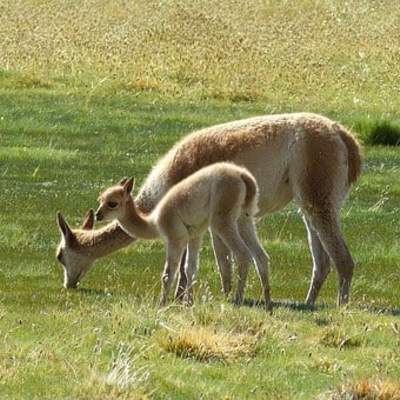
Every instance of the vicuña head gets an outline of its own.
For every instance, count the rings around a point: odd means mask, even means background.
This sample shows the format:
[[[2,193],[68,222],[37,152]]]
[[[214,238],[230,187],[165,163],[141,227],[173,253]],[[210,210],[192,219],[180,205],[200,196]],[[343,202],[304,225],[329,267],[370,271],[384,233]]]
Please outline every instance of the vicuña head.
[[[107,189],[98,198],[100,204],[95,214],[98,221],[110,221],[116,219],[127,233],[133,237],[148,239],[154,239],[160,235],[153,220],[147,215],[143,214],[136,208],[134,200],[131,194],[134,187],[134,178],[124,178],[117,184]]]
[[[92,258],[86,252],[82,251],[82,246],[77,236],[82,236],[82,231],[88,231],[93,229],[94,221],[94,211],[90,209],[85,218],[80,230],[72,230],[69,226],[60,212],[57,213],[57,221],[59,229],[61,233],[61,240],[56,252],[56,259],[63,265],[64,271],[64,288],[76,288],[81,280],[89,269],[93,262]]]
[[[57,212],[57,222],[61,235],[61,240],[57,249],[56,256],[59,262],[63,265],[64,271],[64,287],[69,288],[76,288],[92,266],[96,260],[124,247],[133,242],[133,238],[125,233],[117,222],[111,223],[100,229],[93,229],[94,221],[94,211],[90,210],[87,214],[83,224],[80,229],[71,229],[61,214]]]
[[[133,189],[134,183],[133,179],[123,178],[119,183],[106,189],[103,193],[101,193],[98,199],[100,205],[97,210],[95,216],[97,221],[110,221],[116,219],[120,219],[126,212],[128,202],[131,201],[131,193]]]

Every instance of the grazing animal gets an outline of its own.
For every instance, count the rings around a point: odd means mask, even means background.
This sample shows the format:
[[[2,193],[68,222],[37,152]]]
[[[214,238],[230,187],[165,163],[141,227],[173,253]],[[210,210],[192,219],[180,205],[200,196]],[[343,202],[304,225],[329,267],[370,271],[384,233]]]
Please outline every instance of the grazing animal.
[[[126,246],[135,241],[123,231],[116,221],[100,229],[94,230],[94,212],[91,208],[87,214],[81,228],[72,230],[59,211],[57,214],[57,221],[61,235],[61,240],[56,252],[56,259],[63,265],[64,271],[64,288],[76,288],[89,269],[96,259],[110,254]]]
[[[100,205],[96,213],[96,220],[108,220],[117,219],[125,231],[136,238],[153,239],[161,236],[166,244],[166,261],[162,279],[162,292],[160,306],[165,305],[182,256],[187,247],[188,252],[185,272],[187,281],[186,292],[188,303],[193,304],[193,280],[198,267],[198,256],[203,235],[208,227],[219,236],[234,255],[237,262],[239,279],[236,297],[236,304],[242,304],[248,268],[253,259],[262,284],[266,309],[272,310],[268,277],[268,258],[258,240],[254,223],[254,217],[257,211],[257,197],[258,188],[254,177],[245,169],[230,163],[216,163],[195,172],[172,187],[165,195],[150,214],[144,215],[137,208],[131,194],[133,187],[133,179],[126,179],[104,191],[99,198]]]
[[[339,216],[341,207],[351,187],[357,180],[361,172],[362,162],[360,145],[351,133],[338,123],[320,115],[308,113],[292,113],[256,117],[209,127],[192,133],[181,140],[159,160],[145,181],[135,199],[135,204],[140,212],[145,214],[151,212],[169,189],[183,179],[204,166],[221,161],[229,161],[247,168],[256,179],[259,187],[259,217],[281,209],[294,198],[302,212],[308,233],[308,240],[313,260],[312,275],[306,301],[310,305],[314,304],[322,286],[330,271],[330,262],[335,263],[339,277],[338,304],[348,303],[354,266],[353,260],[341,232]],[[230,251],[217,234],[211,233],[215,255],[218,262],[224,293],[229,292],[231,276]],[[110,241],[120,241],[120,233],[117,225],[109,225]],[[181,277],[177,294],[179,296],[186,284],[181,262]],[[77,262],[82,268],[86,268],[85,257],[70,262]]]

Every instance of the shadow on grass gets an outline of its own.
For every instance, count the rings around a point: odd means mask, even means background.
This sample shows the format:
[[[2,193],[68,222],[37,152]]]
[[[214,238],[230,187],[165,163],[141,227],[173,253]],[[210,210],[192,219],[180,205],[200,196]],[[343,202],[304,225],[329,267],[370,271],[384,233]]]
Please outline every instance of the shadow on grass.
[[[325,305],[321,305],[313,306],[302,302],[287,300],[277,300],[272,302],[274,308],[285,308],[296,311],[307,311],[311,312],[318,311],[329,308],[329,307]],[[265,308],[265,303],[263,300],[245,299],[242,306]]]
[[[322,304],[312,306],[305,303],[296,301],[288,300],[277,300],[272,302],[274,308],[284,308],[289,309],[295,311],[304,311],[313,312],[325,310],[332,309],[336,308],[336,305],[332,305]],[[353,306],[358,310],[379,315],[385,315],[400,316],[400,308],[392,307],[381,307],[374,305],[358,304]],[[245,299],[242,306],[251,307],[255,307],[264,308],[266,303],[263,300]],[[352,308],[351,304],[349,308]]]
[[[362,304],[360,304],[355,307],[360,310],[366,312],[373,313],[371,314],[383,315],[400,316],[400,308],[393,307],[395,308],[387,307],[381,307],[374,305]]]
[[[114,293],[109,291],[102,290],[91,288],[77,288],[79,289],[75,289],[77,294],[78,293],[84,296],[94,296],[92,295],[103,297],[107,297],[114,296]]]

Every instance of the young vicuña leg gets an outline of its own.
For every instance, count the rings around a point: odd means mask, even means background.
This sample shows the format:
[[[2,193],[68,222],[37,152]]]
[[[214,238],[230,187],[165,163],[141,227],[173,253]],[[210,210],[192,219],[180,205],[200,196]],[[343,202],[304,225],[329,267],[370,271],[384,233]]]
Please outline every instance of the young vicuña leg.
[[[186,262],[187,258],[187,249],[185,249],[183,253],[180,261],[179,272],[179,277],[175,292],[175,302],[179,302],[183,301],[187,285],[187,279],[185,271]]]
[[[223,223],[217,225],[216,229],[217,233],[231,250],[238,265],[238,285],[235,300],[235,304],[242,304],[244,299],[244,292],[249,266],[252,262],[252,255],[239,233],[237,223],[227,223],[227,221],[222,221]],[[213,225],[212,229],[214,229]]]
[[[210,229],[211,238],[215,256],[220,274],[223,292],[227,297],[231,291],[232,283],[232,265],[231,252],[222,239],[218,235],[218,234]]]
[[[166,259],[165,267],[163,272],[161,281],[162,289],[162,293],[160,303],[161,307],[165,306],[167,301],[169,292],[175,278],[176,274],[183,252],[187,243],[184,241],[175,241],[168,240],[167,244]]]
[[[185,272],[187,280],[186,295],[187,296],[186,300],[188,305],[193,305],[193,283],[198,267],[198,258],[201,245],[202,237],[198,237],[190,240],[187,249],[187,259],[186,263]]]

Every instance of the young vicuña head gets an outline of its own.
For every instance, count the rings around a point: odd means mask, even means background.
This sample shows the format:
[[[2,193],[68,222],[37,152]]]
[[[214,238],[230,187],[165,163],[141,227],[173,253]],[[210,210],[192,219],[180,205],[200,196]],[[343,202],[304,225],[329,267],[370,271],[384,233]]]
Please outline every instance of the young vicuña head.
[[[100,195],[98,199],[100,204],[97,210],[95,215],[97,221],[109,221],[114,219],[118,219],[125,214],[127,202],[130,198],[134,186],[134,182],[133,178],[124,178],[117,184],[107,189]]]

